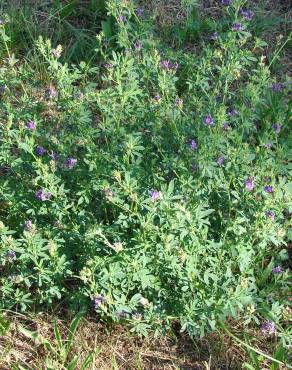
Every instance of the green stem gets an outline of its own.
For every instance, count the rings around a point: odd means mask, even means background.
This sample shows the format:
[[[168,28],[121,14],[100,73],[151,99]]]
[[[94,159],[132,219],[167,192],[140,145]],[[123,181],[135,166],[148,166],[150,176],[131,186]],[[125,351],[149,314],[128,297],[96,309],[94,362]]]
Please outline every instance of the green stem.
[[[271,66],[274,62],[276,58],[279,54],[281,51],[285,46],[290,40],[291,40],[290,35],[283,44],[276,53],[273,58],[268,67],[270,68]]]

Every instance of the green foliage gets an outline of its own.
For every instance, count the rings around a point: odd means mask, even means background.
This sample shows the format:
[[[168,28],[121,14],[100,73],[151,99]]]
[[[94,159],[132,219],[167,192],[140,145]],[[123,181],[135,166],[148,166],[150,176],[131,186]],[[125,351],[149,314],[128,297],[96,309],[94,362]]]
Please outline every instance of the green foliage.
[[[263,55],[266,44],[258,34],[254,36],[252,23],[239,15],[240,1],[224,10],[222,19],[211,21],[202,18],[195,4],[186,1],[187,25],[178,35],[178,45],[197,38],[196,52],[173,48],[159,38],[148,12],[140,15],[134,2],[106,1],[106,8],[94,8],[101,16],[94,49],[82,63],[69,63],[67,57],[74,53],[74,45],[57,45],[62,39],[51,41],[41,36],[35,41],[34,52],[19,61],[20,55],[11,53],[12,40],[9,21],[1,26],[1,54],[5,55],[0,68],[1,97],[0,128],[0,261],[1,267],[0,308],[28,310],[51,307],[60,301],[74,309],[94,309],[101,321],[129,323],[134,331],[144,335],[149,330],[162,331],[178,321],[182,330],[196,336],[217,328],[218,323],[229,317],[243,317],[246,325],[268,315],[278,323],[285,323],[282,314],[288,304],[288,255],[286,247],[291,239],[291,134],[289,118],[291,113],[288,97],[289,78],[284,78],[278,92],[271,85],[277,81]],[[53,10],[64,23],[79,10],[78,2],[54,2]],[[66,350],[55,326],[55,332],[63,363],[67,361]],[[284,41],[272,54],[278,58],[285,45]],[[241,21],[244,29],[235,32],[232,24]],[[219,30],[219,35],[210,40],[212,30]],[[281,265],[281,273],[271,271]]]

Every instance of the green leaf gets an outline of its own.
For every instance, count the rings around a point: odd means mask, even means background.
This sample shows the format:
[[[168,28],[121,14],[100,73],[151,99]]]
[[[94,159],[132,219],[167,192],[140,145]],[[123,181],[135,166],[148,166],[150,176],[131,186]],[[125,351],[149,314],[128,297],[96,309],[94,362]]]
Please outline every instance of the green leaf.
[[[104,21],[101,22],[102,30],[106,38],[111,38],[113,33],[112,34],[112,29],[111,22],[108,18],[108,20]]]
[[[18,327],[19,332],[23,334],[26,337],[33,340],[37,346],[38,345],[43,344],[43,338],[37,333],[39,332],[33,331],[27,330],[27,329],[21,326]]]
[[[286,183],[283,187],[286,193],[290,194],[291,196],[292,194],[292,182],[288,182],[290,183]]]
[[[73,318],[71,325],[70,323],[68,338],[66,352],[66,356],[68,355],[70,351],[73,344],[75,334],[81,319],[83,316],[83,314],[79,313],[80,314],[76,315],[74,319]]]
[[[58,327],[56,319],[54,322],[54,332],[55,338],[57,342],[58,346],[60,350],[63,348],[63,344],[59,328]]]
[[[81,366],[80,369],[81,370],[86,370],[88,367],[93,361],[95,352],[90,352],[92,353],[88,354]]]
[[[79,357],[77,356],[75,356],[71,362],[67,365],[67,370],[74,370],[76,369]]]

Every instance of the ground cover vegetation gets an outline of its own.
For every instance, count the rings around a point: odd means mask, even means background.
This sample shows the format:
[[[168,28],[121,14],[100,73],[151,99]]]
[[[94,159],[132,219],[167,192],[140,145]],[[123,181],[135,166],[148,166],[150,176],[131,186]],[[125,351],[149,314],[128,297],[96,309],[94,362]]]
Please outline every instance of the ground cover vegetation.
[[[108,326],[122,325],[139,335],[168,333],[175,326],[195,339],[219,329],[230,332],[225,323],[234,319],[245,327],[258,327],[263,335],[279,345],[274,368],[288,361],[288,349],[291,344],[289,265],[292,235],[291,128],[291,82],[288,63],[283,64],[291,39],[287,19],[264,8],[261,2],[226,0],[208,3],[190,0],[174,3],[175,18],[165,6],[166,16],[162,18],[159,6],[141,2],[109,0],[82,2],[77,1],[25,4],[15,8],[3,3],[0,25],[0,237],[0,308],[25,314],[55,309],[87,313]],[[77,367],[74,357],[67,365],[72,337],[63,348],[57,325],[55,335],[60,348],[62,366]],[[253,366],[262,366],[251,348]],[[281,26],[281,32],[273,35],[273,30]],[[93,357],[84,358],[86,367]]]

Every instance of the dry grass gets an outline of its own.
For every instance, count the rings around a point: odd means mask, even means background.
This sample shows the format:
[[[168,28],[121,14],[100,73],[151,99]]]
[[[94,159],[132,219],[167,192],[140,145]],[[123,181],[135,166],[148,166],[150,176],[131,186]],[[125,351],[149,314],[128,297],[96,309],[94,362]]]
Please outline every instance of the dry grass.
[[[157,338],[150,334],[148,338],[141,338],[131,333],[126,327],[118,326],[111,329],[91,317],[82,319],[75,336],[71,353],[71,357],[78,355],[79,359],[79,364],[77,368],[79,370],[82,362],[90,352],[95,351],[93,363],[88,369],[93,370],[237,370],[242,369],[242,365],[248,358],[243,347],[223,332],[215,332],[206,336],[200,340],[193,340],[187,335],[181,333],[177,330],[171,334]],[[9,315],[10,327],[4,336],[0,338],[0,370],[21,370],[25,369],[38,370],[66,370],[54,356],[42,345],[36,345],[34,341],[21,334],[20,328],[23,327],[31,331],[36,331],[43,337],[49,340],[53,347],[57,348],[54,332],[54,321],[57,321],[63,340],[67,338],[71,318],[60,319],[60,312],[58,316],[41,313],[31,318],[17,314]],[[250,330],[249,334],[253,339],[253,346],[268,354],[273,352],[276,344],[276,338],[265,339],[258,331]],[[240,324],[231,322],[232,331],[241,337],[242,329]],[[270,361],[263,361],[261,370],[269,370],[271,365]],[[53,362],[53,367],[48,368],[45,361],[49,357]],[[278,370],[287,370],[285,366],[280,366]]]
[[[214,333],[207,336],[203,340],[193,341],[186,335],[178,333],[171,336],[155,338],[151,335],[147,338],[139,338],[133,335],[125,328],[118,326],[110,331],[103,325],[91,319],[84,319],[77,331],[72,352],[80,357],[80,363],[91,351],[96,350],[93,364],[89,369],[108,370],[112,369],[129,370],[144,370],[157,369],[171,370],[180,369],[184,370],[229,369],[235,370],[240,368],[244,358],[244,351],[234,345],[230,339],[222,334]],[[15,365],[17,370],[20,364],[26,369],[32,369],[37,370],[46,369],[45,360],[48,353],[42,345],[36,346],[34,342],[25,337],[18,328],[23,327],[32,331],[36,331],[56,345],[54,341],[53,324],[54,318],[46,314],[40,314],[31,319],[20,315],[14,315],[10,318],[11,322],[10,328],[4,337],[0,338],[0,370],[11,370]],[[63,338],[66,338],[70,319],[63,320],[57,319]],[[55,370],[63,369],[55,362]]]

